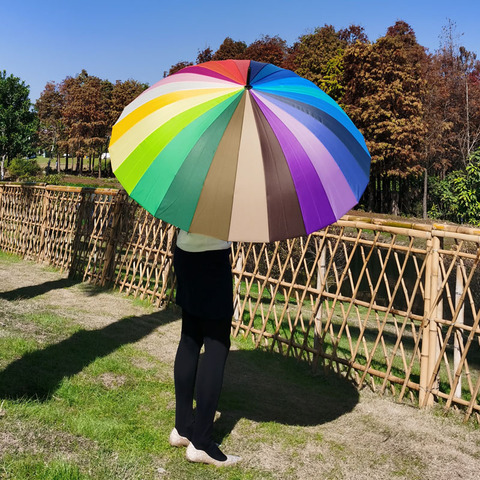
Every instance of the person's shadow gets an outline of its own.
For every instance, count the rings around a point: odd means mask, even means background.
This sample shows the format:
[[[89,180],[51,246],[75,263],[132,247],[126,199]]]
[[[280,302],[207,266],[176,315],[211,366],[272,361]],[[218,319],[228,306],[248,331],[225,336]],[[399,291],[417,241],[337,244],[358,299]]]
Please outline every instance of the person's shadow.
[[[63,379],[70,377],[80,372],[87,366],[98,358],[107,356],[123,345],[136,342],[148,335],[158,327],[177,320],[179,316],[170,311],[161,311],[151,314],[134,317],[127,317],[96,330],[80,330],[64,340],[46,347],[42,349],[27,353],[7,366],[4,370],[0,371],[0,398],[13,399],[32,399],[43,401],[50,399],[60,385]]]
[[[58,279],[49,281],[35,285],[30,285],[5,292],[0,292],[0,299],[11,301],[26,299],[30,299],[34,297],[42,295],[52,290],[68,288],[80,282],[79,281],[65,278]]]
[[[306,426],[323,424],[351,411],[358,402],[359,394],[352,382],[333,373],[313,375],[309,366],[304,362],[260,350],[232,350],[229,355],[220,404],[221,418],[215,422],[215,433],[218,440],[230,433],[240,419],[246,418],[259,422],[274,422],[290,425]],[[0,374],[0,399],[34,399],[38,401],[48,401],[59,387],[63,379],[77,374],[98,358],[107,356],[123,345],[136,342],[148,335],[155,329],[178,319],[178,314],[172,309],[136,317],[127,317],[97,330],[80,330],[64,340],[29,353],[10,363]]]
[[[274,422],[286,425],[313,426],[329,422],[353,410],[359,399],[359,393],[353,382],[333,372],[313,374],[310,366],[305,362],[260,350],[239,350],[230,352],[227,364],[221,397],[218,409],[222,415],[215,423],[215,433],[218,441],[230,433],[240,419],[245,418],[258,422]]]

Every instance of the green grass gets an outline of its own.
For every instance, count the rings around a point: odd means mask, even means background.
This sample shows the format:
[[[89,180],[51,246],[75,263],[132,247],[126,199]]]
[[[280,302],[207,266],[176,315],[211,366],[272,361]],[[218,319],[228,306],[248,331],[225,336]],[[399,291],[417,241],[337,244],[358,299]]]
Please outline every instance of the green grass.
[[[401,350],[398,346],[394,357],[392,352],[398,337],[395,328],[395,316],[388,314],[383,332],[383,339],[386,350],[386,354],[380,340],[373,353],[373,348],[377,340],[378,330],[378,324],[382,324],[385,320],[384,313],[379,313],[378,323],[375,317],[375,313],[371,310],[363,335],[363,339],[357,350],[355,361],[361,365],[366,365],[370,355],[370,367],[382,372],[386,372],[388,365],[385,355],[391,363],[390,374],[400,378],[405,378],[405,372],[407,367],[411,368],[410,375],[410,380],[418,384],[420,376],[420,362],[417,354],[413,363],[411,363],[415,343],[411,333],[409,319],[402,338],[402,343],[406,359],[406,366],[401,355]],[[323,327],[330,314],[331,326],[322,336],[322,352],[328,355],[334,354],[339,358],[349,361],[352,357],[352,351],[357,345],[360,335],[360,329],[357,311],[362,325],[368,312],[367,308],[360,306],[351,308],[348,324],[350,338],[347,337],[345,328],[340,338],[337,337],[343,322],[344,313],[340,302],[336,302],[332,313],[333,302],[329,300],[324,302],[322,321]],[[286,316],[278,326],[272,311],[265,325],[265,332],[272,334],[277,333],[281,337],[301,345],[305,344],[313,348],[315,344],[315,333],[312,325],[308,331],[303,331],[300,320],[293,332]],[[479,366],[480,350],[476,345],[472,344],[468,357],[473,385],[480,374]],[[253,328],[262,329],[264,321],[260,312],[262,306],[265,315],[271,302],[271,294],[265,289],[258,309],[252,324]],[[441,363],[438,379],[440,390],[446,394],[450,393],[450,384],[445,362]],[[311,316],[311,306],[309,302],[305,302],[301,308],[301,314],[306,330]],[[285,299],[283,295],[277,294],[275,300],[275,310],[279,318],[285,306]],[[288,306],[293,324],[298,311],[298,305],[295,298],[291,297]],[[468,401],[472,398],[466,379],[462,384],[462,398]],[[253,306],[258,298],[258,291],[257,284],[253,283],[250,292]],[[242,323],[246,326],[251,322],[248,306],[243,314]],[[450,346],[446,352],[451,370],[453,368],[453,353]],[[240,288],[242,301],[247,291],[243,283]],[[397,317],[398,329],[404,321],[403,317]],[[377,379],[377,383],[382,383],[383,379]],[[348,307],[348,302],[344,307],[345,312]],[[365,352],[365,344],[368,352],[368,357]],[[397,394],[401,387],[398,385]],[[324,308],[327,303],[329,308]],[[419,327],[417,322],[417,332]]]
[[[8,264],[17,263],[22,261],[21,257],[17,255],[7,253],[0,250],[0,260],[2,264]]]
[[[84,480],[92,478],[81,473],[77,466],[69,462],[61,460],[56,460],[46,463],[43,459],[33,455],[21,455],[19,459],[15,459],[9,456],[3,460],[4,464],[4,470],[9,471],[10,478],[14,478],[17,480]]]
[[[2,338],[1,363],[5,370],[1,373],[3,406],[6,416],[1,420],[4,431],[23,444],[22,454],[6,453],[0,461],[0,476],[1,480],[44,479],[156,479],[160,468],[176,474],[169,478],[190,479],[265,479],[274,478],[270,473],[246,465],[220,471],[207,466],[189,464],[184,458],[184,452],[168,445],[167,436],[174,422],[174,388],[171,379],[171,367],[131,344],[123,345],[85,365],[77,374],[67,375],[70,363],[76,364],[75,356],[93,357],[98,345],[90,343],[91,352],[78,352],[75,343],[87,350],[89,343],[81,340],[84,330],[62,318],[43,312],[38,315],[33,313],[20,317],[21,323],[28,322],[36,328],[26,331],[18,330],[10,337]],[[324,404],[324,400],[319,400],[319,383],[313,382],[307,366],[294,360],[259,351],[231,351],[232,363],[221,401],[221,410],[227,412],[216,424],[217,435],[225,443],[232,428],[245,417],[262,423],[253,425],[254,445],[267,441],[276,443],[286,449],[301,448],[309,434],[290,424],[304,422],[307,417],[312,424],[326,420],[311,412],[315,403]],[[348,383],[332,378],[328,391],[335,399],[350,398],[341,409],[351,409],[358,395]],[[61,375],[53,373],[58,354],[70,352],[62,358]],[[290,392],[282,395],[286,402],[279,406],[276,396],[283,388]],[[339,415],[338,404],[320,415]],[[37,327],[42,327],[42,338],[49,337],[47,342],[36,339]],[[282,387],[272,380],[282,377]],[[109,338],[96,338],[97,342],[108,342]],[[262,384],[261,390],[253,381],[252,377]],[[69,349],[58,348],[62,344],[69,344]],[[30,383],[30,389],[25,389],[25,381]],[[293,391],[302,396],[301,402]],[[252,428],[247,420],[246,429]]]
[[[151,479],[161,478],[163,471],[170,472],[167,478],[190,479],[266,479],[275,478],[271,473],[246,465],[224,470],[187,463],[183,450],[171,448],[166,440],[174,422],[174,388],[172,378],[172,365],[164,363],[132,343],[124,343],[124,337],[135,324],[130,322],[122,329],[87,331],[74,321],[59,314],[57,306],[39,305],[29,312],[10,310],[7,334],[0,337],[0,405],[5,415],[0,417],[3,435],[13,443],[4,447],[0,462],[0,478],[4,480]],[[225,383],[220,409],[228,413],[216,423],[216,434],[223,443],[228,442],[230,432],[239,423],[256,436],[253,445],[266,441],[277,443],[287,450],[293,447],[301,449],[309,434],[293,426],[291,422],[324,422],[325,418],[310,414],[315,403],[324,404],[325,386],[313,381],[307,365],[276,355],[246,349],[232,351],[230,371]],[[339,415],[340,411],[352,409],[359,395],[348,382],[332,379],[328,391],[336,398],[345,396],[350,399],[339,411],[337,406],[322,415]],[[278,404],[276,396],[283,388],[287,407]],[[88,286],[77,286],[79,293],[89,295]],[[144,302],[134,302],[141,309],[147,308]],[[242,347],[243,341],[233,340],[235,345]],[[281,376],[283,380],[281,388],[276,382]],[[258,379],[262,386],[252,382],[252,378]],[[299,404],[298,393],[303,399]]]

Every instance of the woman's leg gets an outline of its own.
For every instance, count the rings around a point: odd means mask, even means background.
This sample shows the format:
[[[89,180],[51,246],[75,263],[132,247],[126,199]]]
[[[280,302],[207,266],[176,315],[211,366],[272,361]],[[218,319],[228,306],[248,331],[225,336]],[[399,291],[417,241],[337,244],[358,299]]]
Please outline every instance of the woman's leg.
[[[182,330],[181,337],[177,351],[174,366],[174,379],[176,404],[175,423],[175,427],[180,435],[191,439],[193,431],[194,418],[193,415],[193,404],[194,392],[198,361],[200,352],[203,342],[203,335],[200,323],[195,317],[182,310]]]
[[[191,440],[195,448],[206,451],[211,457],[223,462],[226,458],[213,441],[212,435],[214,419],[223,383],[224,369],[230,346],[230,338],[231,318],[219,320],[202,320],[205,350],[198,368],[196,402],[196,416],[193,433]]]

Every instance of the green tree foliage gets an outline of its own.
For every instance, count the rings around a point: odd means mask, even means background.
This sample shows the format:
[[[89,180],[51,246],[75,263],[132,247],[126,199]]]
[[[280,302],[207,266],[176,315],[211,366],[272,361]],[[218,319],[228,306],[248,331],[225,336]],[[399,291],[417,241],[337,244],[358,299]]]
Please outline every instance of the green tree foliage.
[[[480,148],[470,156],[465,170],[456,170],[449,173],[443,181],[433,177],[431,191],[432,201],[432,205],[429,213],[431,217],[445,219],[460,223],[466,223],[474,225],[480,225]]]
[[[290,65],[297,74],[313,82],[333,98],[338,101],[343,95],[343,86],[341,82],[343,71],[343,51],[347,44],[345,40],[340,39],[339,34],[332,25],[326,25],[323,27],[315,29],[313,33],[301,36],[298,42],[294,45],[292,54],[289,60]]]
[[[346,49],[344,57],[344,73],[345,93],[343,101],[350,116],[363,133],[372,157],[371,181],[369,187],[369,207],[378,211],[389,211],[399,214],[399,202],[400,180],[422,172],[423,148],[423,140],[426,130],[421,99],[426,86],[422,68],[425,57],[425,50],[417,43],[415,35],[410,26],[404,22],[399,21],[394,26],[389,28],[386,35],[373,43],[365,43],[357,42]]]
[[[40,167],[35,159],[30,159],[19,157],[12,160],[8,168],[10,175],[15,178],[23,181],[32,179],[36,175],[40,172]]]
[[[341,103],[344,91],[343,79],[344,61],[343,55],[346,47],[357,42],[364,43],[368,41],[362,27],[352,25],[347,29],[336,31],[332,25],[325,25],[320,28],[316,28],[313,33],[301,36],[298,42],[293,46],[291,54],[285,63],[286,68],[292,69],[299,75],[313,82],[334,99]]]
[[[3,178],[3,162],[6,158],[7,166],[14,157],[21,155],[30,155],[34,150],[33,140],[37,129],[37,117],[33,111],[29,96],[29,88],[22,80],[12,75],[7,75],[5,70],[0,73],[0,157],[2,160],[2,180]]]

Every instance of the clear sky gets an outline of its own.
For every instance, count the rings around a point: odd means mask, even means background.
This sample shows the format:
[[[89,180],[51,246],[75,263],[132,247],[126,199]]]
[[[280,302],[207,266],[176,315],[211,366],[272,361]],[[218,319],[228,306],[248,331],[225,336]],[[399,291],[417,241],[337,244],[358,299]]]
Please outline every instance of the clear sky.
[[[75,76],[84,68],[89,74],[113,81],[131,78],[151,84],[159,80],[172,64],[182,60],[195,60],[198,50],[209,46],[215,51],[227,36],[250,44],[262,35],[281,36],[290,46],[302,35],[326,24],[331,24],[338,29],[354,24],[363,26],[370,40],[374,41],[398,20],[404,20],[414,29],[419,43],[433,51],[439,47],[439,36],[449,19],[455,22],[460,44],[480,55],[480,0],[245,0],[233,2],[228,0],[82,0],[0,0],[0,69],[19,77],[30,86],[32,102],[36,100],[48,81],[60,82],[67,76]]]

